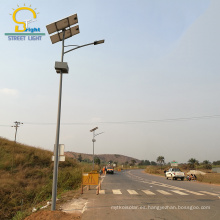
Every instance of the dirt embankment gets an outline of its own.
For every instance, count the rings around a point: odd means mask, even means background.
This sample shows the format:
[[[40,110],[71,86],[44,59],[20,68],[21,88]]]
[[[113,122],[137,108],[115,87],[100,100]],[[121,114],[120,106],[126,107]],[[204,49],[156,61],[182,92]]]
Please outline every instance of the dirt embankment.
[[[79,214],[71,214],[60,211],[55,211],[43,210],[45,211],[40,211],[29,216],[24,219],[27,220],[72,220],[81,219],[81,215]]]

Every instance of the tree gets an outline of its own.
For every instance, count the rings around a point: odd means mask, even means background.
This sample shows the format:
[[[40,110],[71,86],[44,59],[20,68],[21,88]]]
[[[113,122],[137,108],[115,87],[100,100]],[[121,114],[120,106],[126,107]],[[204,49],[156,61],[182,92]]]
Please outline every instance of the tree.
[[[132,159],[130,163],[131,166],[134,166],[136,162],[136,160]]]
[[[220,160],[216,161],[213,161],[213,165],[220,165]]]
[[[208,160],[204,160],[202,164],[203,164],[203,168],[206,169],[212,169],[212,166],[210,161]]]
[[[80,153],[78,156],[78,161],[81,162],[82,161],[82,157]]]
[[[204,160],[202,163],[206,165],[211,163],[210,162],[209,160]]]
[[[93,162],[89,159],[87,158],[86,158],[82,161],[89,163]]]
[[[139,164],[137,165],[141,166],[144,165],[144,160],[141,160]]]
[[[150,164],[154,166],[158,165],[157,164],[157,163],[153,161],[152,160]]]
[[[150,165],[150,161],[149,160],[145,160],[144,163],[144,165]]]
[[[100,165],[100,159],[97,157],[95,157],[94,162],[95,164]]]
[[[141,166],[146,165],[150,165],[150,161],[148,160],[141,160],[139,164],[137,165]]]
[[[190,167],[190,168],[194,168],[196,167],[194,166],[199,164],[199,161],[194,158],[190,158],[188,161],[188,163]]]
[[[164,164],[165,160],[163,156],[158,156],[157,161],[160,165],[161,167],[162,170],[162,164]]]
[[[125,163],[125,168],[127,166],[129,162],[127,160]]]

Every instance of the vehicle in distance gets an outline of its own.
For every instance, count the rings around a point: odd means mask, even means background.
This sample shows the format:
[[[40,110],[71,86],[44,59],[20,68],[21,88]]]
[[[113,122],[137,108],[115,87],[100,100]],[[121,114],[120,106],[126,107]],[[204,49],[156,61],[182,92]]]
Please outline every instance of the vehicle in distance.
[[[111,166],[107,166],[107,171],[105,172],[109,173],[114,174],[114,168]]]
[[[185,176],[184,172],[183,172],[178,168],[170,168],[166,173],[166,175],[165,175],[167,179],[170,178],[173,180],[177,180],[178,178],[182,180],[183,181]]]

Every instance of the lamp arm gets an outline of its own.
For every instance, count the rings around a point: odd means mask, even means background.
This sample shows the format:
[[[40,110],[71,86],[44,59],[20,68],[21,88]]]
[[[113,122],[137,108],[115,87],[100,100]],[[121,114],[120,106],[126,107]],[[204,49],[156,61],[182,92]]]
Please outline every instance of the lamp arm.
[[[80,48],[83,47],[91,45],[94,45],[94,41],[93,43],[86,44],[84,45],[78,46],[75,48],[69,50],[65,52],[64,53],[64,54],[69,52]]]

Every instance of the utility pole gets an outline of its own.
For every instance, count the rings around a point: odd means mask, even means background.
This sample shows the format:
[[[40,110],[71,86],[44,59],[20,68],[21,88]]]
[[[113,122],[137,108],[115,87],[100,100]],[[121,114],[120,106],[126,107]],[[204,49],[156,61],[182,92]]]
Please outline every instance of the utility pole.
[[[13,122],[15,123],[15,125],[10,127],[15,127],[15,144],[16,142],[17,130],[19,126],[20,125],[24,123],[22,123],[17,121]]]
[[[20,126],[19,125],[23,124],[23,123],[16,121],[13,123],[16,125],[10,127],[15,127],[15,138],[13,148],[12,163],[12,173],[13,173],[14,159],[15,146],[17,134],[17,131]]]

